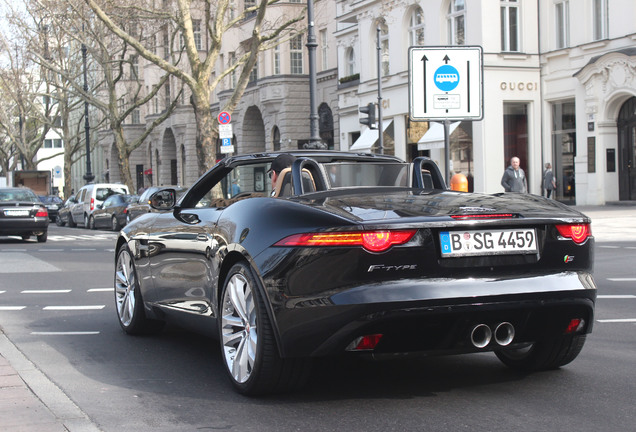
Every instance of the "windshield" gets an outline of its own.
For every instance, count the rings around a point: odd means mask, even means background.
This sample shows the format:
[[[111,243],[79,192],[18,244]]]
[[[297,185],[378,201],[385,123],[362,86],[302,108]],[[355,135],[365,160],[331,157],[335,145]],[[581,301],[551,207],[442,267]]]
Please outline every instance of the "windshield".
[[[35,194],[31,191],[27,189],[13,189],[11,190],[0,190],[0,201],[8,202],[9,201],[32,202],[36,203],[40,201]]]
[[[324,165],[327,173],[331,188],[364,187],[390,186],[397,187],[405,187],[409,185],[409,164],[396,162],[369,163],[341,162],[338,163],[330,163]]]

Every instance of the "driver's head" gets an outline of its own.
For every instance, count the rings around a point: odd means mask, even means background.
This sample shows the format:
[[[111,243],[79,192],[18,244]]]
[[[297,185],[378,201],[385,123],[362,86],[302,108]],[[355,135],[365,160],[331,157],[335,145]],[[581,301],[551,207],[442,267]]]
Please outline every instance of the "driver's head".
[[[270,167],[269,173],[273,185],[275,185],[277,180],[278,176],[282,170],[291,166],[296,159],[295,157],[290,154],[286,153],[282,153],[277,156],[273,161]]]

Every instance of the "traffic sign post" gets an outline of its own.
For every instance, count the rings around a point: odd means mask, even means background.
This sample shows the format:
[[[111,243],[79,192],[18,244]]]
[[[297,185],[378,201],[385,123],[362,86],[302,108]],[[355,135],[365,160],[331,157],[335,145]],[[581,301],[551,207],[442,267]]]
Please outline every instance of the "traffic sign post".
[[[483,116],[483,55],[481,46],[442,46],[438,47],[409,47],[409,112],[412,120],[481,120]]]
[[[231,123],[231,115],[227,112],[222,112],[218,114],[219,128],[219,137],[221,140],[221,145],[220,150],[221,154],[226,154],[234,152],[234,146],[232,145],[233,129]]]
[[[481,46],[440,46],[436,47],[409,47],[409,116],[414,121],[442,121],[444,126],[445,160],[446,184],[450,182],[450,154],[449,129],[451,120],[481,120],[483,116],[483,55]]]

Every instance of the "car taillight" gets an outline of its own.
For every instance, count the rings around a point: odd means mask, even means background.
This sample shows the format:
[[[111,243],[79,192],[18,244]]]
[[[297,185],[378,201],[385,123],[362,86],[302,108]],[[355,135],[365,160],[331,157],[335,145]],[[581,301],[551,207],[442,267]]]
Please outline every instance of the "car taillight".
[[[91,198],[90,203],[90,210],[93,211],[94,209],[94,198]]]
[[[44,207],[40,207],[36,213],[35,217],[48,217],[48,212],[46,208]]]
[[[380,231],[342,232],[320,233],[309,233],[293,235],[281,240],[274,245],[277,246],[299,246],[303,247],[314,246],[361,246],[365,249],[372,252],[382,252],[388,250],[391,246],[396,245],[404,244],[411,239],[417,230],[398,230],[392,231],[382,230]]]
[[[488,219],[508,219],[513,218],[517,215],[510,213],[503,213],[501,214],[479,214],[457,215],[451,215],[451,218],[460,220],[475,219],[479,220]]]
[[[583,243],[592,235],[591,230],[590,224],[564,224],[562,225],[555,225],[556,228],[560,235],[565,238],[569,238],[577,244]]]

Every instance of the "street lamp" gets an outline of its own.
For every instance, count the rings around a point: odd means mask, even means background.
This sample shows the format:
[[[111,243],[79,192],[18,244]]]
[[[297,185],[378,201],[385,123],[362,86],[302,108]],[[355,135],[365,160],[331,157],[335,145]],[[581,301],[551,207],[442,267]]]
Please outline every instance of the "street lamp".
[[[91,169],[90,148],[90,136],[89,113],[89,105],[88,101],[85,96],[85,133],[86,155],[86,172],[83,177],[87,183],[91,183],[95,177],[92,173]],[[85,93],[88,94],[87,69],[87,47],[83,42],[81,48],[82,53],[83,67],[84,83],[83,88]],[[84,27],[82,24],[82,28],[84,31]]]
[[[308,47],[310,91],[310,136],[309,143],[305,144],[305,147],[311,149],[327,149],[326,144],[322,142],[318,132],[318,116],[316,106],[316,53],[317,43],[314,29],[313,6],[313,0],[307,0],[308,33],[306,46]]]

